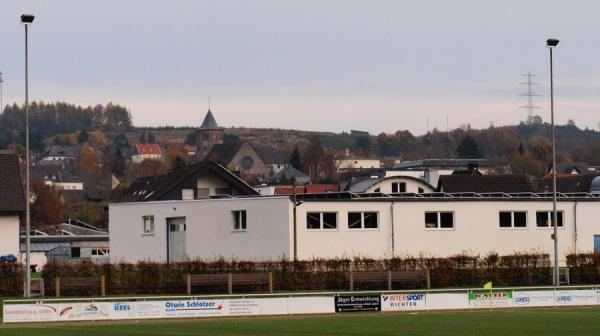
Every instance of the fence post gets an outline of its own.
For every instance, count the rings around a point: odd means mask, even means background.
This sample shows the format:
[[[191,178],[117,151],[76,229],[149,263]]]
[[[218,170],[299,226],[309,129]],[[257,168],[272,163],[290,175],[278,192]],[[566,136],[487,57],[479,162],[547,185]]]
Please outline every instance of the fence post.
[[[426,277],[426,283],[427,289],[431,289],[431,283],[430,272],[429,268],[427,268],[425,269]]]
[[[388,290],[392,291],[392,272],[393,271],[389,270],[388,269],[387,274]]]
[[[269,289],[269,293],[273,293],[273,279],[272,272],[268,272],[268,281]]]
[[[353,272],[354,271],[350,270],[349,275],[350,291],[354,291],[354,285],[353,276]]]
[[[103,275],[100,277],[101,295],[102,297],[106,296],[106,280],[105,275]]]
[[[191,295],[191,276],[192,275],[188,274],[186,276],[186,289],[187,295]]]
[[[233,283],[232,279],[233,281],[232,273],[228,273],[228,294],[232,294],[233,290]]]
[[[58,277],[55,277],[55,295],[56,297],[60,297],[60,277],[56,276]]]

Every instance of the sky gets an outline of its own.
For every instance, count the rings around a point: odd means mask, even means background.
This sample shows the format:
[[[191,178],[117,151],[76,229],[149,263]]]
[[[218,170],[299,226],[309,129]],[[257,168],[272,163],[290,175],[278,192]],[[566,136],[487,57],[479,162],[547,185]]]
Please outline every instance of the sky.
[[[549,121],[549,52],[544,42],[550,37],[562,40],[554,51],[555,109],[558,124],[573,119],[579,127],[600,128],[600,22],[600,1],[440,1],[369,0],[287,1],[230,0],[198,1],[118,0],[53,1],[0,0],[0,70],[3,74],[4,103],[24,103],[24,29],[18,20],[22,13],[34,14],[36,18],[30,29],[30,100],[64,101],[88,106],[112,101],[129,107],[136,126],[200,126],[211,96],[211,109],[221,127],[239,126],[331,131],[365,130],[375,134],[407,129],[418,135],[436,127],[442,130],[468,124],[476,128],[514,124],[526,118],[527,113],[523,108],[524,74],[530,71],[537,75],[537,113]]]

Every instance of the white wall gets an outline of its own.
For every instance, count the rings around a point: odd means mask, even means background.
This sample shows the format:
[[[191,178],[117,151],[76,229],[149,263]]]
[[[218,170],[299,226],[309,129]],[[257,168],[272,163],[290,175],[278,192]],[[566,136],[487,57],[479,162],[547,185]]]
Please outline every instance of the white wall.
[[[532,252],[553,254],[552,228],[537,228],[536,223],[536,211],[549,211],[553,208],[550,200],[456,200],[452,201],[431,199],[388,201],[362,199],[350,201],[306,201],[297,206],[297,227],[298,255],[299,259],[354,257],[389,258],[393,256],[437,256],[442,257],[464,253],[472,255],[485,255],[494,252],[504,255],[520,252]],[[187,252],[190,258],[215,259],[222,256],[227,259],[277,260],[284,256],[291,258],[293,251],[293,218],[292,205],[288,197],[218,199],[111,204],[109,208],[111,257],[112,261],[165,260],[167,235],[166,218],[183,216],[187,217]],[[559,228],[559,253],[562,264],[566,255],[575,252],[593,252],[593,235],[600,235],[600,201],[572,202],[560,201],[557,209],[564,211],[563,228]],[[375,229],[348,229],[348,215],[350,211],[377,211],[379,227]],[[307,212],[323,212],[337,212],[337,229],[309,230],[306,224]],[[454,229],[425,229],[424,215],[426,211],[449,211],[454,213]],[[527,228],[499,228],[499,211],[527,211]],[[232,210],[247,210],[247,232],[232,232]],[[155,215],[155,234],[147,236],[142,235],[142,219],[144,215]],[[394,225],[394,252],[392,255],[392,217]],[[577,219],[578,239],[575,243],[575,215]]]
[[[189,257],[214,260],[220,257],[250,260],[277,260],[290,255],[291,247],[290,229],[291,221],[291,203],[288,197],[275,197],[266,199],[249,198],[241,199],[220,199],[127,203],[110,204],[109,210],[110,253],[113,263],[122,260],[130,262],[141,260],[165,261],[167,256],[167,217],[186,217],[186,251]],[[243,232],[234,232],[232,210],[247,210],[247,230]],[[146,215],[154,215],[155,230],[153,235],[142,235],[142,217]]]
[[[528,201],[505,201],[499,202],[479,201],[477,202],[411,202],[395,203],[396,225],[398,234],[396,236],[396,255],[413,255],[448,256],[461,253],[486,255],[492,252],[496,252],[502,255],[511,254],[518,252],[539,252],[553,254],[552,228],[537,228],[536,223],[536,210],[552,210],[552,202]],[[573,217],[571,202],[560,202],[557,209],[564,211],[563,228],[558,228],[559,242],[559,260],[564,263],[566,255],[573,252],[572,238],[574,234]],[[454,211],[454,230],[426,229],[424,225],[424,211]],[[499,211],[527,211],[527,228],[499,228]],[[579,223],[588,226],[594,223]]]
[[[0,255],[12,254],[18,258],[20,254],[19,247],[19,219],[18,215],[11,215],[9,216],[0,214]]]
[[[575,243],[575,236],[572,237],[573,243],[576,247],[578,253],[594,252],[594,235],[600,235],[600,203],[596,202],[575,202],[570,204],[574,211],[571,217],[573,221],[577,220],[577,240]]]
[[[492,252],[496,252],[502,255],[518,252],[539,252],[553,254],[552,228],[537,228],[536,223],[536,211],[553,209],[550,201],[436,201],[425,200],[394,202],[394,256],[448,256],[462,253],[486,255]],[[387,258],[392,256],[391,241],[391,202],[346,201],[336,202],[305,202],[298,209],[298,244],[301,258],[324,257],[322,258],[363,256],[377,258]],[[600,235],[600,202],[579,202],[577,213],[578,241],[577,246],[578,252],[593,252],[593,234]],[[562,264],[566,260],[565,255],[575,252],[574,202],[558,202],[558,210],[564,211],[564,227],[558,229],[559,243],[559,258]],[[338,230],[307,230],[306,225],[306,213],[314,211],[338,211]],[[352,230],[347,228],[347,212],[356,211],[379,211],[379,228],[375,230]],[[454,229],[448,230],[425,229],[424,216],[426,211],[454,211]],[[499,211],[527,211],[527,228],[499,228]]]
[[[367,257],[382,258],[391,256],[391,214],[391,204],[386,202],[303,202],[297,209],[298,254],[300,259],[352,257],[360,256]],[[316,230],[307,229],[307,212],[315,211],[333,211],[338,213],[337,230],[330,229]],[[378,211],[379,229],[348,229],[348,212],[357,210],[368,211]]]

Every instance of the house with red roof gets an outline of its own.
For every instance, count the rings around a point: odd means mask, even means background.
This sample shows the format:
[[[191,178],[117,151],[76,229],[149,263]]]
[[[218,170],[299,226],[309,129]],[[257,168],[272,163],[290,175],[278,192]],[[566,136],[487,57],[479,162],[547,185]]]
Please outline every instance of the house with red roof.
[[[155,160],[162,160],[162,150],[158,144],[135,144],[135,151],[131,158],[134,163],[140,163],[146,159]]]

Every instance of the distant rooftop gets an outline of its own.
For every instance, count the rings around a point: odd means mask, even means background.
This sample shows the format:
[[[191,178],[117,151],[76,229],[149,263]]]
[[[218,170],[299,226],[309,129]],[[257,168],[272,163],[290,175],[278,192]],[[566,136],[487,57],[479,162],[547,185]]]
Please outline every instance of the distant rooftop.
[[[467,168],[471,165],[474,164],[480,167],[489,167],[489,163],[487,159],[423,159],[421,160],[406,161],[394,165],[395,170],[396,169],[417,170],[434,168],[435,169],[462,169]]]

